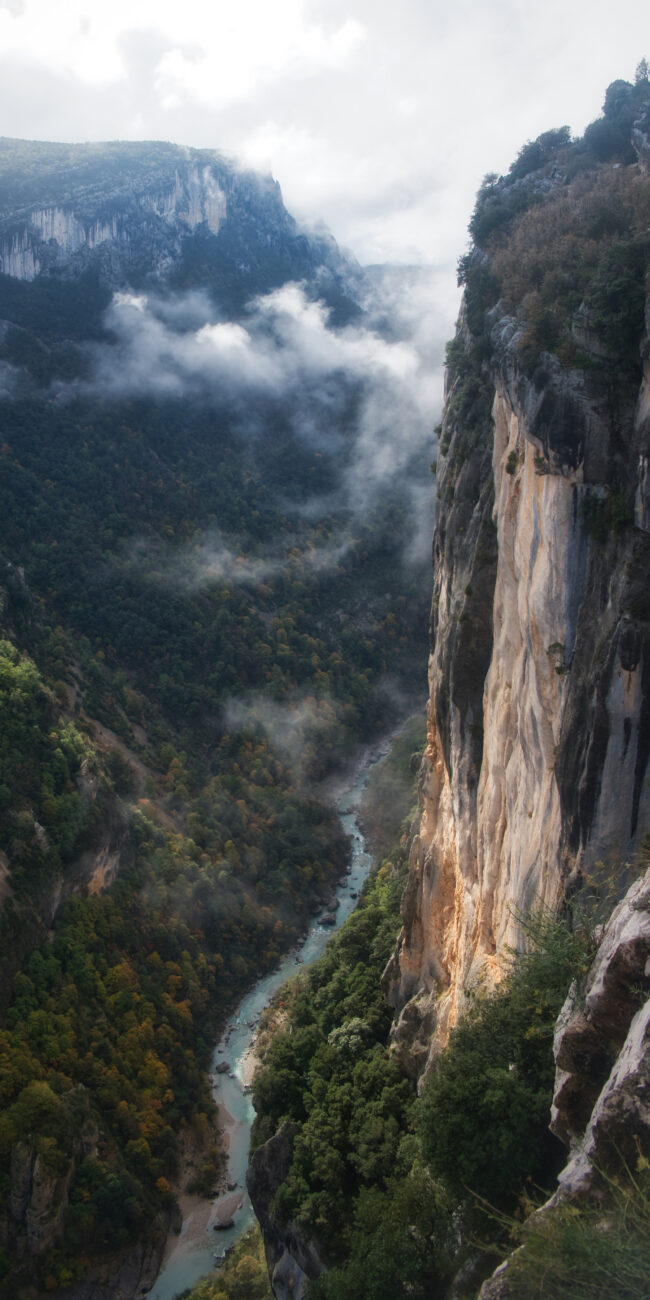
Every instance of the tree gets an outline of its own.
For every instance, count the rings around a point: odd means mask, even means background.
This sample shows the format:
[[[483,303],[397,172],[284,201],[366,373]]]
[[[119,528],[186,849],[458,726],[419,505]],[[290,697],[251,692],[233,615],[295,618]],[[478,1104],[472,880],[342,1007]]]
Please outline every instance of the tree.
[[[635,84],[639,85],[649,81],[650,79],[650,66],[646,58],[644,56],[638,64],[635,73]]]

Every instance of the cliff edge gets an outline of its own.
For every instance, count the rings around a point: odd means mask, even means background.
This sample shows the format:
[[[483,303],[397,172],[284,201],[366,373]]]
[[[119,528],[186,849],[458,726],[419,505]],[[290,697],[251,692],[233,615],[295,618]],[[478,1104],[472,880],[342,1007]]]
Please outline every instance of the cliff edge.
[[[398,1017],[393,1039],[416,1072],[425,1071],[456,1022],[468,988],[499,980],[507,950],[522,943],[519,916],[537,904],[553,905],[587,878],[615,876],[619,898],[626,888],[648,823],[650,728],[650,601],[647,582],[650,527],[650,302],[648,295],[650,180],[644,149],[650,98],[649,84],[617,82],[607,92],[604,118],[573,143],[563,127],[524,147],[507,177],[486,177],[470,227],[474,244],[458,267],[465,292],[456,337],[449,347],[446,403],[439,443],[427,750],[421,775],[422,817],[412,848],[401,935],[384,980]]]

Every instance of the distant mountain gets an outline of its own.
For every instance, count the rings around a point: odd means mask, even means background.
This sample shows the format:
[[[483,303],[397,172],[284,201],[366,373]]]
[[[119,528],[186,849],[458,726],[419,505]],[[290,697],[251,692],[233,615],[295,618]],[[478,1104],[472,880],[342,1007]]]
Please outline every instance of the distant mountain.
[[[27,283],[91,280],[108,291],[158,280],[180,289],[199,285],[210,290],[225,314],[240,311],[250,297],[268,291],[289,280],[308,281],[344,321],[356,313],[362,273],[354,260],[340,251],[331,235],[303,232],[285,208],[277,181],[242,168],[215,150],[201,150],[160,142],[116,142],[93,144],[58,144],[0,138],[0,273]]]

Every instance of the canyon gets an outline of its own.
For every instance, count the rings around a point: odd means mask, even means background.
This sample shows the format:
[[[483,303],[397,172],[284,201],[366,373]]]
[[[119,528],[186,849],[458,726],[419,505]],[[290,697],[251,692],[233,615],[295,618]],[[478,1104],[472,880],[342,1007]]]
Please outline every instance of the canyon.
[[[647,595],[649,530],[647,468],[650,451],[650,304],[647,271],[650,188],[645,147],[649,96],[616,82],[606,95],[605,116],[616,120],[625,95],[630,151],[587,163],[589,177],[580,177],[583,141],[571,145],[567,132],[551,132],[524,147],[507,177],[486,177],[470,227],[475,242],[459,264],[465,292],[455,338],[448,350],[446,398],[437,451],[427,743],[419,778],[420,813],[413,825],[400,935],[381,982],[394,1014],[389,1050],[424,1094],[470,1008],[508,980],[513,954],[526,952],[530,915],[579,914],[584,899],[605,898],[600,914],[607,922],[583,991],[574,988],[558,1021],[552,1129],[570,1149],[570,1161],[543,1216],[566,1204],[599,1204],[614,1151],[627,1152],[628,1169],[643,1168],[650,1148],[647,1090],[647,998],[650,955],[646,922],[650,733],[650,608]],[[277,1298],[296,1300],[310,1292],[309,1281],[340,1260],[292,1224],[284,1227],[271,1208],[291,1173],[298,1130],[288,1121],[253,1158],[251,1173]],[[517,1295],[517,1268],[506,1263],[480,1293],[484,1300]],[[628,184],[624,253],[602,215]],[[603,224],[581,269],[571,241],[577,231],[596,230],[596,209]],[[639,253],[639,268],[621,288],[621,266]],[[600,290],[598,260],[609,279]]]
[[[8,1005],[1,1263],[18,1295],[100,1300],[150,1285],[172,1223],[180,1138],[191,1130],[206,1152],[196,1185],[209,1197],[220,1178],[205,1075],[211,1045],[239,996],[290,952],[344,871],[347,847],[321,784],[414,702],[430,573],[407,560],[416,527],[413,486],[422,491],[423,449],[405,416],[403,460],[383,457],[408,384],[369,310],[365,273],[326,236],[299,230],[272,179],[241,171],[215,152],[158,145],[51,146],[3,140],[0,156],[14,199],[0,212],[7,542],[3,563],[3,703],[18,725],[3,769],[2,840]],[[641,1178],[650,1158],[648,1102],[650,643],[650,264],[649,87],[645,76],[608,88],[603,116],[576,141],[561,127],[524,146],[506,176],[486,176],[470,225],[471,247],[458,263],[464,301],[447,356],[445,407],[437,435],[427,731],[414,816],[398,821],[356,910],[312,972],[300,977],[253,1088],[257,1114],[248,1182],[276,1300],[348,1296],[429,1295],[520,1299],[527,1239],[495,1273],[476,1246],[473,1193],[512,1215],[539,1169],[547,1203],[530,1217],[530,1241],[567,1208],[604,1215],[617,1155]],[[465,1175],[427,1097],[442,1095],[454,1055],[503,1006],[515,1022],[539,931],[557,923],[568,946],[585,931],[588,940],[512,1030],[507,1024],[466,1107],[487,1116]],[[373,460],[397,466],[376,487]],[[98,1261],[86,1244],[101,1232]]]

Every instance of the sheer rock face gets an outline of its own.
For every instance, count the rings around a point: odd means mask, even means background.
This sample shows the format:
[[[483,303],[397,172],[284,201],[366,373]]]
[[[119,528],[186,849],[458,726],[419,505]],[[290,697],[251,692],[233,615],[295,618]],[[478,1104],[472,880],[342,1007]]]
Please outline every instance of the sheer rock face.
[[[141,177],[121,175],[89,183],[83,172],[83,151],[79,148],[80,162],[71,185],[61,192],[58,202],[17,208],[0,216],[0,269],[3,274],[31,282],[41,273],[65,272],[80,275],[97,257],[104,279],[118,278],[146,261],[150,272],[161,273],[180,259],[182,238],[202,227],[215,236],[228,215],[228,201],[215,173],[224,169],[224,163],[177,149],[152,171],[143,166]]]
[[[646,333],[644,378],[619,381],[616,393],[544,354],[532,376],[522,373],[514,323],[495,310],[491,338],[492,420],[459,420],[454,413],[454,388],[448,395],[438,466],[439,503],[434,542],[435,565],[428,740],[421,782],[423,808],[403,910],[403,930],[385,976],[386,989],[398,1014],[394,1043],[419,1073],[444,1043],[462,1005],[465,990],[482,979],[498,980],[504,952],[521,940],[517,915],[539,902],[554,904],[565,882],[591,870],[624,872],[649,824],[650,796],[646,775],[650,742],[650,603],[647,593],[647,537],[649,529],[650,365]],[[618,483],[634,525],[594,534],[585,517],[585,499],[606,511],[612,485]]]

